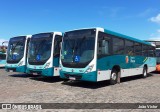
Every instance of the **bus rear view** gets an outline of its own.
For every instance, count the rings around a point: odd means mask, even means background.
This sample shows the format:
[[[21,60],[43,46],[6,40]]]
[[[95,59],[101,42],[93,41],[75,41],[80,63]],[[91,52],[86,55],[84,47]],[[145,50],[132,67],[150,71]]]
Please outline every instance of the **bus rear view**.
[[[21,72],[25,73],[26,71],[26,64],[27,54],[28,44],[30,40],[31,36],[32,35],[29,35],[25,36],[19,36],[11,38],[9,41],[7,52],[6,64],[5,67],[6,71],[11,72],[11,71],[16,72]]]
[[[48,33],[41,33],[33,35],[29,45],[28,59],[27,62],[27,73],[30,74],[36,75],[51,76],[59,76],[59,62],[60,48],[60,44],[62,40],[62,33],[60,32],[50,32]]]

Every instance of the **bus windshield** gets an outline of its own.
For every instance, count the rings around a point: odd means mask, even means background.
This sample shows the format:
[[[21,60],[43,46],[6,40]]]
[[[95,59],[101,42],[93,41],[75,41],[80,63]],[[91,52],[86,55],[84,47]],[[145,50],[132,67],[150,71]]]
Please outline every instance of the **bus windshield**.
[[[95,35],[96,30],[95,29],[92,29],[88,30],[78,30],[65,33],[63,38],[62,51],[62,55],[61,60],[62,58],[62,64],[67,67],[85,67],[93,58],[94,57]]]
[[[32,36],[29,47],[28,60],[29,63],[32,64],[43,64],[50,58],[51,54],[52,38],[53,34],[49,33],[44,33],[42,34],[37,34]]]
[[[10,39],[7,52],[7,62],[10,63],[11,62],[12,63],[16,63],[20,61],[23,57],[24,53],[25,41],[26,37],[25,36],[21,36],[19,37],[15,37]]]

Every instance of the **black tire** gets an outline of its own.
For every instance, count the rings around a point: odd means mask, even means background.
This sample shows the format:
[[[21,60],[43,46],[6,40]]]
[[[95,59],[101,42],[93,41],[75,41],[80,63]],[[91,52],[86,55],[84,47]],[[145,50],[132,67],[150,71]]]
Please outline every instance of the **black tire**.
[[[143,72],[142,77],[145,78],[147,77],[147,68],[146,65],[143,69]]]
[[[27,76],[31,77],[35,76],[34,75],[30,73],[31,74],[27,73]]]
[[[117,83],[118,73],[116,70],[112,70],[110,80],[110,84],[113,85]]]

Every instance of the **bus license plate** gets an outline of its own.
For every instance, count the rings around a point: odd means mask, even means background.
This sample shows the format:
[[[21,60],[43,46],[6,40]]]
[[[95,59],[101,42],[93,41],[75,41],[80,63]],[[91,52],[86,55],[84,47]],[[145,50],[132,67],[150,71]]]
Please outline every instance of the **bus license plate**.
[[[31,73],[34,75],[39,75],[36,73]]]
[[[74,77],[69,77],[70,80],[76,80],[76,78]]]
[[[13,72],[13,70],[9,70],[9,72]]]

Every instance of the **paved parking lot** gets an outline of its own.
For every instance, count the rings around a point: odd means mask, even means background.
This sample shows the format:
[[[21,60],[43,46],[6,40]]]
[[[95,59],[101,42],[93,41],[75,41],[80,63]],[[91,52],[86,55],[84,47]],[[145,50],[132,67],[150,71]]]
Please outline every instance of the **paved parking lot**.
[[[74,82],[65,82],[61,79],[57,77],[51,78],[44,77],[38,76],[28,76],[25,74],[18,73],[12,72],[6,72],[2,67],[0,70],[0,102],[2,103],[6,102],[21,103],[72,103],[160,103],[160,73],[151,73],[150,76],[144,79],[139,76],[136,76],[127,78],[123,78],[121,83],[119,84],[113,85],[109,85],[109,81],[97,82],[99,83],[83,82],[76,81]]]

